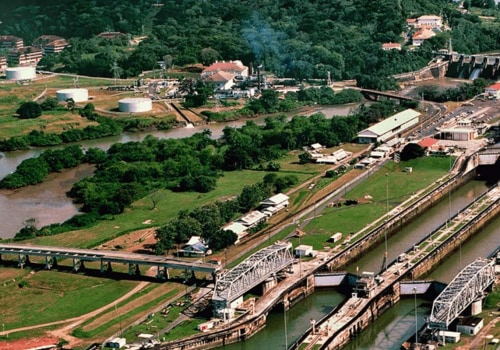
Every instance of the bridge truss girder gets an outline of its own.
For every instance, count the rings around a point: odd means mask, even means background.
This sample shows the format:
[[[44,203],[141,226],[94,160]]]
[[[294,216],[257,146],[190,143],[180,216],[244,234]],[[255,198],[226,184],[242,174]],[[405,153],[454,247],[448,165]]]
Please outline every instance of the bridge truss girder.
[[[292,246],[291,243],[276,243],[257,252],[232,269],[217,278],[212,301],[220,307],[229,307],[229,304],[251,289],[286,267],[293,264],[293,258],[291,250]]]
[[[482,296],[484,290],[494,282],[495,278],[495,271],[494,262],[488,259],[478,258],[462,270],[443,291],[433,303],[429,326],[435,329],[447,329],[451,322],[463,312],[473,301]]]

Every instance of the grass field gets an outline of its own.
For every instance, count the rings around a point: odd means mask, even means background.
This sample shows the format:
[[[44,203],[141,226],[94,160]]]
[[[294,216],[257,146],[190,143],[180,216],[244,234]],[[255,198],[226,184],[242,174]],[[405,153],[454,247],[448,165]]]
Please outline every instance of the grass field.
[[[2,307],[0,313],[6,330],[37,324],[52,322],[81,315],[94,310],[99,307],[110,303],[130,290],[137,282],[124,280],[119,281],[63,272],[59,273],[41,270],[36,272],[24,269],[2,269],[0,276],[3,280],[0,289]],[[6,280],[5,271],[16,274],[13,278]]]
[[[356,233],[370,223],[383,216],[386,212],[409,198],[421,189],[431,184],[447,173],[451,161],[447,158],[427,157],[405,162],[397,163],[389,162],[380,170],[371,174],[367,180],[351,191],[347,192],[344,199],[358,200],[359,204],[355,205],[327,208],[303,229],[307,234],[301,238],[301,244],[311,245],[316,249],[322,249],[326,246],[333,246],[326,240],[337,231],[343,233],[345,237],[351,233]],[[404,172],[405,167],[413,167],[413,172]],[[294,244],[298,243],[297,239]]]

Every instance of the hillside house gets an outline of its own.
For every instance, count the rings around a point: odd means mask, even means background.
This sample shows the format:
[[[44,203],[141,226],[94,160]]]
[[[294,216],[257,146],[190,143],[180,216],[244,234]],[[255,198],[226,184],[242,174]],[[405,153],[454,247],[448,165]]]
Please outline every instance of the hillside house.
[[[441,17],[440,16],[432,15],[424,15],[417,18],[417,26],[421,28],[440,28],[443,26],[443,22]]]
[[[69,46],[69,42],[65,39],[61,37],[53,35],[43,35],[33,40],[33,47],[35,47],[43,50],[43,55],[50,54],[55,54],[59,53]]]
[[[247,228],[251,228],[267,220],[267,216],[261,212],[255,210],[240,218],[235,222],[237,222],[247,227]]]
[[[418,46],[422,45],[424,41],[429,39],[435,36],[436,34],[433,30],[429,29],[421,29],[412,35],[412,45],[417,46]]]
[[[43,56],[43,50],[35,47],[28,46],[9,52],[8,57],[10,61],[14,62],[15,65],[22,66],[36,66]]]
[[[10,50],[16,50],[20,49],[24,47],[24,44],[23,39],[15,36],[7,35],[2,35],[4,36],[0,36],[0,47],[1,49]]]
[[[393,50],[399,50],[399,52],[402,48],[402,47],[400,43],[395,43],[389,42],[391,43],[383,43],[382,46],[382,50],[386,51]]]
[[[234,85],[234,75],[230,73],[222,71],[221,71],[210,75],[205,78],[205,81],[213,84],[216,91],[226,91],[231,89]]]
[[[231,231],[237,235],[238,237],[236,243],[238,243],[240,239],[244,237],[247,233],[248,227],[238,222],[231,222],[223,227],[222,230],[227,231]]]

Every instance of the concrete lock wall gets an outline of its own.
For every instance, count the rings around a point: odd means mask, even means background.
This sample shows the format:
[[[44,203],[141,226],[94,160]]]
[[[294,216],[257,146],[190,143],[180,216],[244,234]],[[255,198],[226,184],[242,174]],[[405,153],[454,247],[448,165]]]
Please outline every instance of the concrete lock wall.
[[[433,251],[429,256],[413,267],[409,273],[412,279],[415,279],[422,275],[431,271],[439,261],[452,252],[459,248],[460,244],[467,240],[471,237],[496,216],[500,211],[500,206],[492,206],[492,210],[462,231],[461,231],[459,235],[455,235],[449,238],[438,248]]]
[[[346,345],[351,339],[357,336],[365,329],[376,319],[390,307],[392,306],[400,300],[399,283],[395,283],[387,288],[386,293],[381,294],[379,297],[375,298],[368,304],[365,307],[361,312],[358,317],[354,318],[348,323],[324,344],[322,348],[333,349],[339,349]]]

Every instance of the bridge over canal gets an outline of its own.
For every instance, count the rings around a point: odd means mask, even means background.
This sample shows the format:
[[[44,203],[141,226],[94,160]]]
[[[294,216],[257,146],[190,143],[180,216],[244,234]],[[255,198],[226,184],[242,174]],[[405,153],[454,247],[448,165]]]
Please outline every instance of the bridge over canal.
[[[482,297],[485,289],[492,285],[495,280],[495,272],[494,261],[486,259],[479,258],[461,271],[434,301],[433,304],[429,325],[433,329],[448,329],[449,324],[454,320],[472,303]]]
[[[292,243],[282,243],[279,242],[262,249],[245,260],[227,272],[219,276],[216,281],[212,303],[214,307],[214,316],[226,319],[231,318],[231,315],[225,314],[233,309],[232,304],[245,293],[261,283],[268,280],[268,289],[274,287],[277,282],[277,274],[293,264],[292,247]]]

